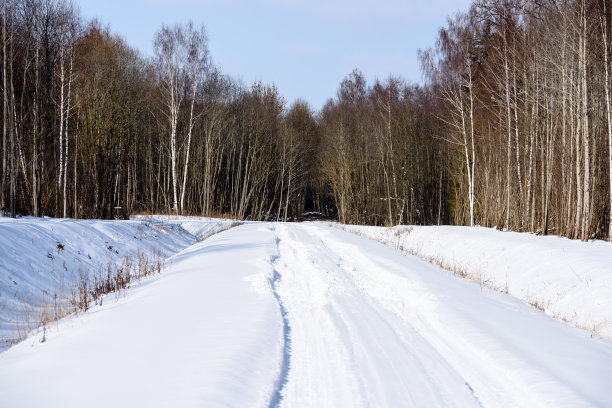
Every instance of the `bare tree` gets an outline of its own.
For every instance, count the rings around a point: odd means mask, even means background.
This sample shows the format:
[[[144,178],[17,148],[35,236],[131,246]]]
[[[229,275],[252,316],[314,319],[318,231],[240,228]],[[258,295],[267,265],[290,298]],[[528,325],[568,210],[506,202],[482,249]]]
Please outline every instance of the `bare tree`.
[[[170,27],[163,25],[161,29],[155,34],[154,46],[160,69],[161,80],[163,85],[164,100],[166,110],[165,114],[168,119],[170,127],[170,152],[173,204],[172,209],[175,213],[179,212],[177,193],[177,186],[178,182],[177,173],[177,139],[178,123],[180,108],[185,95],[185,87],[187,78],[186,71],[187,51],[185,47],[186,41],[184,30],[181,26]]]
[[[207,38],[204,26],[200,26],[198,29],[194,29],[193,25],[190,21],[185,29],[187,61],[186,60],[187,70],[190,76],[190,85],[192,89],[189,116],[187,127],[187,138],[185,158],[182,187],[181,186],[180,210],[182,214],[184,211],[184,202],[188,171],[192,133],[194,125],[194,107],[199,88],[199,84],[205,79],[204,77],[208,68],[208,59]]]
[[[474,88],[475,84],[474,71],[477,60],[473,47],[475,38],[474,27],[470,25],[470,15],[459,13],[455,19],[449,19],[448,28],[442,29],[435,50],[429,50],[421,53],[421,60],[424,70],[431,80],[437,84],[440,95],[450,107],[449,116],[439,118],[453,130],[449,137],[445,138],[449,143],[461,146],[465,160],[465,166],[468,184],[469,224],[474,226],[475,220],[475,191],[476,175],[475,170],[476,154],[475,131],[475,101]]]

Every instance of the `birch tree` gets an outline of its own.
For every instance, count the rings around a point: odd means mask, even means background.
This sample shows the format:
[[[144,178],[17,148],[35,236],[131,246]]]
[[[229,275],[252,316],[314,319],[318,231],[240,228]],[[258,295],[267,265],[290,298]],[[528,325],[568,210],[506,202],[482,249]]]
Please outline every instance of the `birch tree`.
[[[208,68],[208,59],[207,38],[204,26],[200,26],[197,30],[193,27],[193,23],[189,22],[185,31],[186,42],[185,46],[187,55],[186,68],[187,72],[190,76],[191,98],[188,123],[187,126],[187,137],[185,158],[182,185],[181,189],[180,208],[182,214],[184,211],[184,201],[188,172],[189,160],[191,145],[191,141],[195,118],[194,117],[194,108],[200,85],[205,78],[206,72]]]
[[[168,120],[170,129],[169,139],[171,168],[172,194],[172,205],[171,210],[178,214],[179,210],[177,191],[178,186],[177,161],[177,137],[179,116],[181,105],[185,96],[185,89],[187,77],[186,63],[187,59],[186,41],[184,28],[178,25],[171,28],[163,24],[161,29],[155,34],[154,47],[159,66],[165,107],[164,113]]]
[[[475,120],[474,70],[478,58],[473,48],[476,38],[475,27],[470,24],[470,15],[459,13],[455,19],[449,19],[447,28],[441,29],[435,49],[420,52],[422,66],[431,81],[436,84],[440,96],[449,106],[449,117],[439,117],[452,130],[446,138],[449,143],[460,146],[465,160],[465,167],[468,185],[467,198],[469,209],[469,225],[473,226],[475,222],[475,186],[476,180],[475,163],[476,159]]]

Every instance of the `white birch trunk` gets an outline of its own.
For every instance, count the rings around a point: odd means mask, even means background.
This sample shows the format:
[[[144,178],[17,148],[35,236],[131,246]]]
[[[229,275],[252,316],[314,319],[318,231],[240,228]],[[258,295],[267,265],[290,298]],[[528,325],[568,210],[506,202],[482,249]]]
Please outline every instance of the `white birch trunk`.
[[[57,195],[59,201],[62,184],[63,174],[63,164],[64,160],[63,157],[64,151],[63,142],[64,120],[64,88],[65,78],[64,55],[63,32],[60,35],[62,43],[60,46],[60,118],[59,141],[59,167]]]
[[[71,49],[70,63],[68,85],[67,101],[67,105],[65,122],[65,151],[63,169],[63,218],[67,218],[67,182],[68,164],[69,144],[68,129],[70,113],[71,89],[73,69],[73,55]]]
[[[582,66],[581,73],[582,79],[581,83],[582,89],[582,110],[581,115],[583,124],[584,156],[584,182],[583,186],[584,190],[583,220],[582,233],[582,239],[586,241],[588,238],[590,228],[591,208],[591,196],[590,198],[591,188],[590,159],[590,140],[588,114],[588,99],[587,76],[587,62],[586,55],[587,31],[586,8],[585,0],[582,1],[582,45],[581,54]]]
[[[188,134],[186,150],[186,156],[183,175],[183,179],[181,191],[180,207],[181,215],[184,211],[184,201],[189,162],[190,150],[192,131],[194,124],[193,113],[194,109],[194,105],[196,97],[198,84],[198,77],[199,63],[197,63],[194,70],[193,83],[193,90],[191,103],[190,110],[190,115],[188,125]]]

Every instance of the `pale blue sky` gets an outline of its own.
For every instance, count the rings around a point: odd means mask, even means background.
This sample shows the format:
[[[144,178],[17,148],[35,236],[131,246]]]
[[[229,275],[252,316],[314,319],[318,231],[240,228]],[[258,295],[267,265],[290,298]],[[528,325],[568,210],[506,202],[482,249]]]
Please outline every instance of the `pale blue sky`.
[[[256,80],[275,84],[289,103],[300,97],[309,102],[314,109],[319,109],[329,97],[335,96],[340,81],[355,68],[361,69],[370,84],[375,78],[386,79],[391,73],[415,83],[422,82],[416,51],[434,44],[439,27],[445,24],[447,16],[467,10],[471,0],[431,0],[427,1],[389,0],[313,0],[307,1],[281,0],[75,0],[85,18],[97,17],[110,26],[111,30],[125,38],[128,44],[142,51],[146,55],[152,55],[153,36],[163,23],[171,25],[192,20],[196,24],[204,23],[208,31],[209,47],[214,63],[221,67],[222,71],[249,84]]]

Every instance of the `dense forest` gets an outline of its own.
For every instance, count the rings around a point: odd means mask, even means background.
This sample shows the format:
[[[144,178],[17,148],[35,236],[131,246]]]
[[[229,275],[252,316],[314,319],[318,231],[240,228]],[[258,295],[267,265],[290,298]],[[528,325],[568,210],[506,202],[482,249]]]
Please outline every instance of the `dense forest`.
[[[359,69],[349,73],[319,113],[302,100],[289,105],[274,86],[260,83],[246,85],[224,74],[211,62],[204,25],[161,26],[153,39],[155,56],[145,57],[98,21],[84,21],[73,4],[63,0],[2,0],[2,161],[0,211],[8,215],[27,214],[38,216],[116,218],[136,213],[221,214],[255,220],[289,220],[313,212],[348,223],[390,225],[403,223],[479,225],[586,239],[612,237],[612,97],[611,93],[612,5],[608,0],[476,0],[468,11],[450,17],[430,49],[418,51],[426,83],[416,87],[395,76],[369,85]]]

